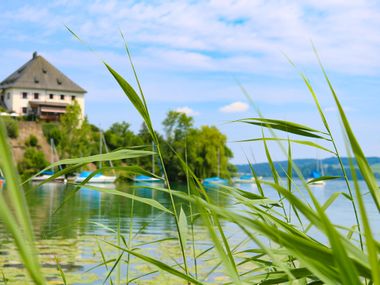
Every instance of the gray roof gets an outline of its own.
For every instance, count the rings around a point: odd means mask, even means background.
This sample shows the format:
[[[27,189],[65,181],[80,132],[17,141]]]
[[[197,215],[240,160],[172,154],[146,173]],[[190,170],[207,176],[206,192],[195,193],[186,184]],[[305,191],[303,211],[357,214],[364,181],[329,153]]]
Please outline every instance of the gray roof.
[[[26,63],[13,73],[0,83],[0,89],[11,88],[25,88],[40,89],[56,91],[61,91],[81,93],[86,93],[86,91],[70,79],[51,64],[44,58],[36,53],[33,53],[33,58]]]

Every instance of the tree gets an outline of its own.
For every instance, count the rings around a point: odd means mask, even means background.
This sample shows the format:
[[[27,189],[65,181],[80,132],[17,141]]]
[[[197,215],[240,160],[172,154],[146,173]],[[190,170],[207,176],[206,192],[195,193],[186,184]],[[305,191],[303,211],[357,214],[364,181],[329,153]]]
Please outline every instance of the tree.
[[[89,124],[87,118],[81,119],[81,110],[79,105],[75,100],[74,104],[68,105],[66,108],[66,113],[61,116],[60,121],[60,131],[62,135],[61,140],[58,146],[58,151],[61,158],[70,158],[83,156],[87,156],[99,152],[95,152],[99,140],[95,140],[97,136],[92,132],[93,127]]]
[[[137,145],[140,141],[134,133],[129,129],[130,125],[124,121],[120,123],[114,123],[104,134],[108,147],[112,150],[124,147],[131,147]]]
[[[18,167],[19,171],[24,178],[29,177],[35,174],[39,171],[46,167],[48,164],[47,160],[46,160],[43,152],[39,150],[38,150],[34,147],[28,147],[25,152],[24,155],[23,159],[18,165]]]
[[[229,169],[234,170],[228,162],[232,156],[232,152],[226,145],[227,138],[216,127],[203,126],[199,129],[193,128],[193,118],[182,113],[170,111],[163,122],[167,142],[164,146],[164,158],[167,172],[170,177],[175,177],[179,180],[186,181],[186,174],[181,165],[180,158],[187,162],[188,167],[193,170],[198,177],[203,178],[218,175],[218,164],[220,168],[220,175],[228,179],[230,175]]]

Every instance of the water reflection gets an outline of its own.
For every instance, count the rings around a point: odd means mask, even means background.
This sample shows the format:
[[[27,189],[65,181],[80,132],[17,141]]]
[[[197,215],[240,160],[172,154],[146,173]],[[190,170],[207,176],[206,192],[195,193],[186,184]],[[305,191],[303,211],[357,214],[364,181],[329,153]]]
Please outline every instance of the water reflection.
[[[115,238],[115,234],[106,228],[116,231],[119,227],[122,234],[128,234],[130,226],[135,234],[143,235],[142,240],[166,237],[175,237],[175,222],[171,216],[153,207],[137,201],[133,202],[132,220],[131,217],[132,201],[127,198],[107,193],[106,189],[113,189],[114,185],[97,185],[106,191],[100,192],[84,187],[75,193],[75,187],[58,183],[48,183],[32,191],[28,189],[26,197],[36,235],[37,242],[44,268],[52,274],[57,272],[51,268],[51,264],[55,264],[54,256],[58,256],[63,260],[62,265],[70,272],[77,274],[83,272],[99,262],[96,238],[111,240]],[[118,185],[117,190],[147,198],[152,198],[170,209],[171,205],[169,194],[165,192],[151,189],[150,187],[164,187],[164,184],[137,183]],[[0,223],[0,269],[9,269],[16,270],[13,274],[22,276],[19,260],[14,247]],[[348,226],[352,226],[355,222],[350,201],[341,194],[327,211],[334,223]],[[332,195],[337,192],[347,192],[345,181],[331,181],[324,187],[310,187],[313,193],[322,204]],[[210,199],[224,208],[240,209],[232,201],[215,188],[207,190]],[[370,196],[363,195],[371,223],[379,230],[380,218]],[[200,218],[195,226],[200,248],[207,248],[207,230],[200,225]],[[99,279],[106,274],[106,269],[98,268],[95,275],[85,275],[91,284],[99,284],[94,280]],[[293,187],[293,192],[300,197],[307,197],[307,192],[301,187],[301,183],[297,182]],[[258,190],[256,184],[242,184],[236,186],[247,191],[258,194]],[[278,200],[278,193],[267,186],[263,185],[266,196],[274,200]],[[226,234],[230,236],[235,236],[239,233],[234,226],[225,224]],[[176,198],[176,204],[187,210],[187,202]],[[173,189],[181,191],[187,191],[185,185],[173,185]],[[165,252],[161,245],[157,245],[154,252]],[[116,251],[110,247],[106,249],[107,255],[111,255]],[[77,275],[73,280],[79,280]],[[153,249],[149,248],[151,254]],[[362,182],[361,187],[365,188]]]

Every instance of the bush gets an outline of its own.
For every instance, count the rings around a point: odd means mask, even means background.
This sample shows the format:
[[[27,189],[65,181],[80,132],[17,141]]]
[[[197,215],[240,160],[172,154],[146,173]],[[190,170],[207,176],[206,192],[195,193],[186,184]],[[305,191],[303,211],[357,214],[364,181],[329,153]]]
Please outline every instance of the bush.
[[[44,135],[50,144],[50,140],[53,139],[56,146],[59,145],[60,142],[62,138],[62,134],[59,127],[59,124],[55,123],[44,123],[42,126],[43,133]]]
[[[29,177],[35,174],[39,171],[44,168],[48,165],[48,161],[46,160],[43,152],[33,147],[28,147],[25,152],[23,160],[18,164],[18,169],[20,173],[23,177]]]
[[[31,135],[26,139],[25,144],[26,146],[31,147],[37,147],[38,145],[38,141],[37,137],[32,134],[33,135]]]
[[[19,130],[18,121],[15,120],[10,118],[3,118],[3,121],[5,125],[7,133],[10,138],[17,138],[19,134]]]

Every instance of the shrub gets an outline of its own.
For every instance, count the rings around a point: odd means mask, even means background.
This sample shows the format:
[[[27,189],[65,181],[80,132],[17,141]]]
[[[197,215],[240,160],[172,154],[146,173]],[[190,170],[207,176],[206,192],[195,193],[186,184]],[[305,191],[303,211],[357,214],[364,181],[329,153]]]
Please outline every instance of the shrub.
[[[50,139],[53,139],[56,146],[59,145],[60,142],[62,138],[62,134],[59,127],[59,124],[55,123],[44,123],[42,126],[43,133],[46,138],[50,144]]]
[[[38,145],[38,141],[37,137],[32,134],[33,135],[31,135],[26,139],[25,144],[26,146],[31,147],[37,147]]]
[[[10,118],[3,118],[3,121],[5,125],[7,133],[10,138],[17,138],[19,134],[19,130],[18,121],[15,120]]]
[[[43,152],[33,147],[28,147],[25,152],[23,160],[18,164],[18,169],[21,175],[25,177],[30,177],[30,176],[35,174],[39,171],[44,168],[48,165],[48,161],[46,160]]]

